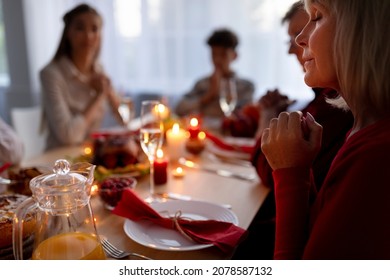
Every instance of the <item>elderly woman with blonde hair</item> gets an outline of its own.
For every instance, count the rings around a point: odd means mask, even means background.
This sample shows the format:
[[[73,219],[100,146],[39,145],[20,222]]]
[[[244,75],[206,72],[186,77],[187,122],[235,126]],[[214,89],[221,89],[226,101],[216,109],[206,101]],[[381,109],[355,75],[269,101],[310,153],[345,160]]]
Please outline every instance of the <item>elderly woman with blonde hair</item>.
[[[309,22],[295,40],[303,49],[306,84],[312,87],[324,87],[336,89],[344,99],[354,117],[354,124],[345,142],[334,159],[320,191],[313,199],[310,195],[310,185],[311,167],[313,160],[321,146],[322,128],[309,113],[304,117],[300,112],[282,113],[270,122],[270,127],[262,134],[262,149],[273,170],[275,185],[276,215],[276,235],[274,259],[390,259],[390,189],[387,183],[389,179],[390,137],[390,54],[389,40],[383,39],[390,37],[390,1],[378,0],[305,0],[306,8],[310,16]]]

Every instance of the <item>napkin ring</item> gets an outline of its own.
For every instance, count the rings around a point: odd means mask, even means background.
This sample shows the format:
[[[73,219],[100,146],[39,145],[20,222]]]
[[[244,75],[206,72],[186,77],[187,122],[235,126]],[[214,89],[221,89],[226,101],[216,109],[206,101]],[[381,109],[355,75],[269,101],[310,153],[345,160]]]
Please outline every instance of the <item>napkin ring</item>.
[[[188,235],[187,235],[181,227],[179,223],[179,220],[190,220],[189,218],[185,218],[181,217],[182,213],[180,210],[178,210],[173,217],[169,218],[173,221],[173,228],[177,229],[181,234],[189,240],[191,241],[195,241]]]

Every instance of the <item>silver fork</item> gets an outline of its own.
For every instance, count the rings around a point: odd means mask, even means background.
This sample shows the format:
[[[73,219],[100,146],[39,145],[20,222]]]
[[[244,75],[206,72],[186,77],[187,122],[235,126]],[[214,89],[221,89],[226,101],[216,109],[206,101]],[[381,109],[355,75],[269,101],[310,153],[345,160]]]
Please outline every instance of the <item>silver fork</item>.
[[[133,256],[141,259],[148,260],[153,260],[143,255],[132,252],[128,252],[121,250],[117,248],[112,244],[105,238],[101,237],[101,243],[105,252],[111,257],[117,259],[122,259],[129,256]]]

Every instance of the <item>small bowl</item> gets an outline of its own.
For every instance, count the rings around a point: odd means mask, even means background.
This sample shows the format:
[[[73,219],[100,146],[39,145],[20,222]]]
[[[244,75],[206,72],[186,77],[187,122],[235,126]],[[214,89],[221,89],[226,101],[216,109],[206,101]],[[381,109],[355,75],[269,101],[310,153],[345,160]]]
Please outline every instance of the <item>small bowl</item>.
[[[120,200],[122,196],[123,191],[126,189],[134,189],[137,183],[137,181],[134,177],[122,175],[112,175],[102,180],[99,185],[98,193],[100,197],[104,203],[106,208],[110,210],[114,209],[117,204]]]
[[[196,155],[200,154],[205,148],[205,144],[204,141],[197,139],[188,139],[185,146],[186,150],[190,153]]]

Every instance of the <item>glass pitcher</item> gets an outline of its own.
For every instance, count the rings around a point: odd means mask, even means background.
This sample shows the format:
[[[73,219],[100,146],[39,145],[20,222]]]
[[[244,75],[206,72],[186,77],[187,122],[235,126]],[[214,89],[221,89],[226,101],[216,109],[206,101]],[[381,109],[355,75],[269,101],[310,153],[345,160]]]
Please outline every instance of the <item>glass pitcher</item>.
[[[34,178],[30,182],[30,186],[32,193],[32,197],[24,201],[17,209],[14,217],[13,226],[13,247],[15,259],[23,259],[23,230],[28,221],[35,220],[34,242],[32,259],[50,259],[65,260],[70,259],[74,260],[81,259],[105,259],[105,255],[98,236],[90,203],[91,187],[94,179],[93,177],[95,166],[88,163],[77,163],[71,166],[68,161],[61,159],[56,161],[53,169],[54,173],[40,175]]]

